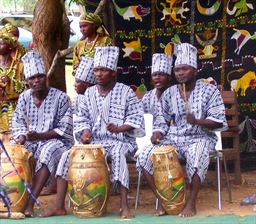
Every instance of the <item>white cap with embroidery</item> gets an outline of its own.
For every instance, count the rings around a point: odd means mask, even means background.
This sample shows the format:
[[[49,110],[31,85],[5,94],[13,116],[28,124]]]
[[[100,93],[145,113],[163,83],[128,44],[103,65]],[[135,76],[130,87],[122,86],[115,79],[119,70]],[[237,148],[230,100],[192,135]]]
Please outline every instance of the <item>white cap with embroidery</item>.
[[[22,57],[22,59],[24,66],[24,71],[25,79],[28,79],[38,74],[45,74],[46,76],[46,72],[43,59],[41,55],[37,51],[33,50],[28,52]]]
[[[93,71],[94,65],[94,59],[90,57],[81,56],[81,60],[76,71],[75,78],[76,78],[85,82],[92,84],[96,84],[96,79]]]
[[[113,46],[106,46],[104,47],[96,47],[94,58],[94,68],[99,68],[101,67],[110,69],[114,71],[117,71],[117,66],[119,54],[119,47]]]
[[[197,69],[197,49],[192,45],[188,43],[182,43],[178,45],[177,46],[177,52],[176,56],[175,67],[179,66],[180,65],[188,65],[193,67]]]
[[[152,55],[152,61],[151,74],[158,72],[162,72],[167,74],[170,75],[171,75],[172,69],[172,64],[173,58],[172,56],[168,56],[165,54],[161,53],[157,53]]]

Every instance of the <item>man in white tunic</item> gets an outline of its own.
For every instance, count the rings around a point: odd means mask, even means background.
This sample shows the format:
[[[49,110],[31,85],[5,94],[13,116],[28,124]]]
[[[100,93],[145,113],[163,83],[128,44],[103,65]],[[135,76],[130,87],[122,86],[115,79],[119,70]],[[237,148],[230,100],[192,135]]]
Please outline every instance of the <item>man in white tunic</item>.
[[[39,215],[43,217],[56,216],[60,216],[68,214],[65,207],[65,198],[67,190],[68,179],[69,163],[69,158],[71,149],[63,153],[59,162],[58,167],[56,172],[57,186],[57,192],[55,204],[51,207]],[[87,88],[96,84],[95,76],[93,70],[93,58],[89,57],[85,57],[83,56],[76,70],[75,79],[75,84],[74,84],[77,94],[74,100],[73,109],[73,117],[77,113],[85,92]]]
[[[161,98],[164,92],[171,84],[172,65],[173,57],[162,53],[157,53],[152,56],[151,78],[153,82],[155,88],[152,90],[147,92],[144,96],[142,100],[144,112],[145,114],[149,114],[153,116],[153,124],[157,120],[161,119],[161,117],[158,117],[159,111],[161,108]],[[148,156],[148,154],[151,153],[151,150],[144,150],[144,148],[139,146],[139,151],[135,153],[138,155],[137,162],[137,167],[138,171],[142,171],[145,178],[150,180],[148,182],[150,185],[151,183],[152,176],[147,174],[149,173],[145,171],[152,168],[151,157]],[[162,209],[160,204],[155,214],[158,215],[162,215]],[[147,144],[147,139],[142,139],[143,145]],[[151,168],[146,168],[142,169],[143,166],[149,164]],[[155,191],[154,185],[151,188]],[[151,137],[152,133],[150,135],[146,134]],[[146,160],[150,160],[149,162]],[[146,126],[147,128],[147,123]],[[158,142],[153,142],[156,143]],[[157,196],[156,192],[155,193]]]
[[[220,129],[224,130],[227,126],[225,115],[225,110],[222,98],[220,93],[216,86],[199,81],[201,80],[196,81],[197,67],[197,49],[188,43],[184,43],[177,46],[177,57],[175,63],[174,72],[177,80],[180,84],[170,87],[163,93],[162,100],[162,113],[160,110],[159,118],[163,117],[155,122],[152,139],[153,145],[144,151],[145,159],[141,159],[140,164],[143,170],[151,176],[151,186],[155,188],[152,176],[153,172],[152,161],[147,158],[152,156],[153,149],[157,146],[157,141],[164,145],[171,145],[177,148],[179,154],[186,162],[186,172],[190,185],[191,190],[189,198],[184,209],[179,215],[183,217],[188,217],[196,214],[196,201],[199,190],[207,171],[209,163],[209,152],[214,150],[217,139],[214,131]]]
[[[36,51],[32,51],[25,54],[22,59],[24,63],[24,69],[25,77],[28,81],[30,89],[25,91],[20,95],[16,109],[13,117],[12,126],[13,137],[17,143],[24,145],[27,149],[33,153],[36,160],[36,168],[32,192],[37,197],[50,176],[55,175],[59,160],[61,157],[62,153],[69,149],[73,144],[73,125],[71,103],[69,97],[63,92],[54,88],[47,87],[47,78],[42,57]],[[34,200],[30,198],[25,210],[25,215],[29,217],[33,216]]]
[[[132,216],[128,207],[127,196],[129,185],[129,176],[126,158],[127,154],[134,154],[137,148],[136,141],[136,137],[144,136],[144,124],[142,103],[140,102],[131,88],[123,84],[116,82],[116,74],[119,51],[119,47],[97,47],[94,59],[94,69],[96,77],[97,85],[91,87],[85,92],[84,99],[81,103],[77,115],[74,120],[74,130],[76,139],[85,144],[102,144],[111,160],[112,170],[111,181],[120,188],[121,198],[121,203],[120,214],[122,218],[128,218]]]

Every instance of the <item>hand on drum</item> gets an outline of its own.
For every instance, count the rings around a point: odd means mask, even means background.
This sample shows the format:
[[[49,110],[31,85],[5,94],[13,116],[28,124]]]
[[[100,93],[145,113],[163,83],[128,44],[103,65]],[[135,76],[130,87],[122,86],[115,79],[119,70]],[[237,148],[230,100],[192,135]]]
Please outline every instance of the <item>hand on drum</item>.
[[[27,138],[27,140],[32,141],[41,139],[40,138],[40,133],[38,133],[35,131],[31,131],[29,132],[28,132],[26,136]]]
[[[110,124],[107,124],[107,130],[112,133],[119,133],[120,131],[119,127],[116,125],[112,123],[108,123]]]
[[[91,132],[87,129],[85,129],[81,138],[82,143],[85,144],[89,144],[91,141],[92,136]]]
[[[152,145],[153,144],[159,144],[162,138],[162,133],[160,132],[154,132],[151,138]]]
[[[20,135],[17,140],[14,141],[18,144],[24,145],[26,141],[26,136],[24,135]]]
[[[195,125],[197,121],[197,120],[194,115],[194,114],[188,112],[187,115],[187,122],[193,125]]]

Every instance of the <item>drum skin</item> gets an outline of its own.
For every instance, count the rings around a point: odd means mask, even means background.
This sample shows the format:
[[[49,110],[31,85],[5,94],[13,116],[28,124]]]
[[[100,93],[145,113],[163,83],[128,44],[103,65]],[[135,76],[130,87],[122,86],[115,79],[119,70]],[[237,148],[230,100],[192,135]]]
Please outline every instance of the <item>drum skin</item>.
[[[157,148],[153,150],[152,158],[154,170],[153,176],[155,183],[157,192],[161,200],[162,205],[165,210],[168,214],[176,215],[180,213],[183,209],[185,205],[185,180],[182,168],[177,157],[176,149],[172,146],[162,146]]]
[[[70,160],[69,175],[68,180],[69,178],[68,190],[70,199],[72,204],[73,210],[74,215],[82,218],[103,216],[106,212],[110,185],[109,174],[105,157],[105,152],[104,148],[100,145],[75,145],[71,150]]]
[[[23,212],[28,201],[29,194],[20,178],[4,152],[5,151],[1,151],[0,165],[1,173],[1,184],[6,191],[11,202],[11,212]],[[31,185],[32,183],[33,171],[31,167],[32,153],[29,152],[24,146],[16,144],[5,144],[5,147],[10,157],[13,162],[15,167],[19,173],[22,178]],[[0,199],[0,212],[7,212],[7,208],[3,206],[4,204]]]

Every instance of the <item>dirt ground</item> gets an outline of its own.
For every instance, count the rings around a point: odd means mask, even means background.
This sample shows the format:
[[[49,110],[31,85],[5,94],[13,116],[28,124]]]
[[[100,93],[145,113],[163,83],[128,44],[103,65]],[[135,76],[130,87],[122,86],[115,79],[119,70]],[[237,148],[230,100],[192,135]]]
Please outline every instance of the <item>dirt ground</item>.
[[[218,205],[217,188],[215,185],[214,173],[210,171],[207,176],[206,180],[199,194],[197,208],[199,216],[211,216],[233,214],[242,216],[249,215],[254,215],[256,214],[253,210],[253,205],[245,206],[240,205],[241,200],[246,196],[256,193],[256,171],[243,172],[243,183],[240,185],[233,185],[232,177],[231,175],[232,203],[229,203],[228,198],[228,193],[227,188],[225,185],[225,179],[222,180],[222,203],[223,207],[222,211],[218,210]],[[137,209],[138,210],[134,210],[136,190],[136,176],[135,172],[132,172],[132,178],[131,188],[129,194],[129,205],[132,210],[135,214],[153,214],[155,207],[155,198],[152,192],[147,186],[145,181],[142,182],[140,197],[140,203]],[[108,213],[118,213],[120,200],[119,195],[111,195],[108,202]],[[40,196],[39,200],[43,203],[43,208],[49,209],[49,207],[53,206],[56,195],[51,195],[49,196]],[[68,209],[68,213],[72,213],[72,209],[68,207],[68,196],[66,199],[66,204]]]

